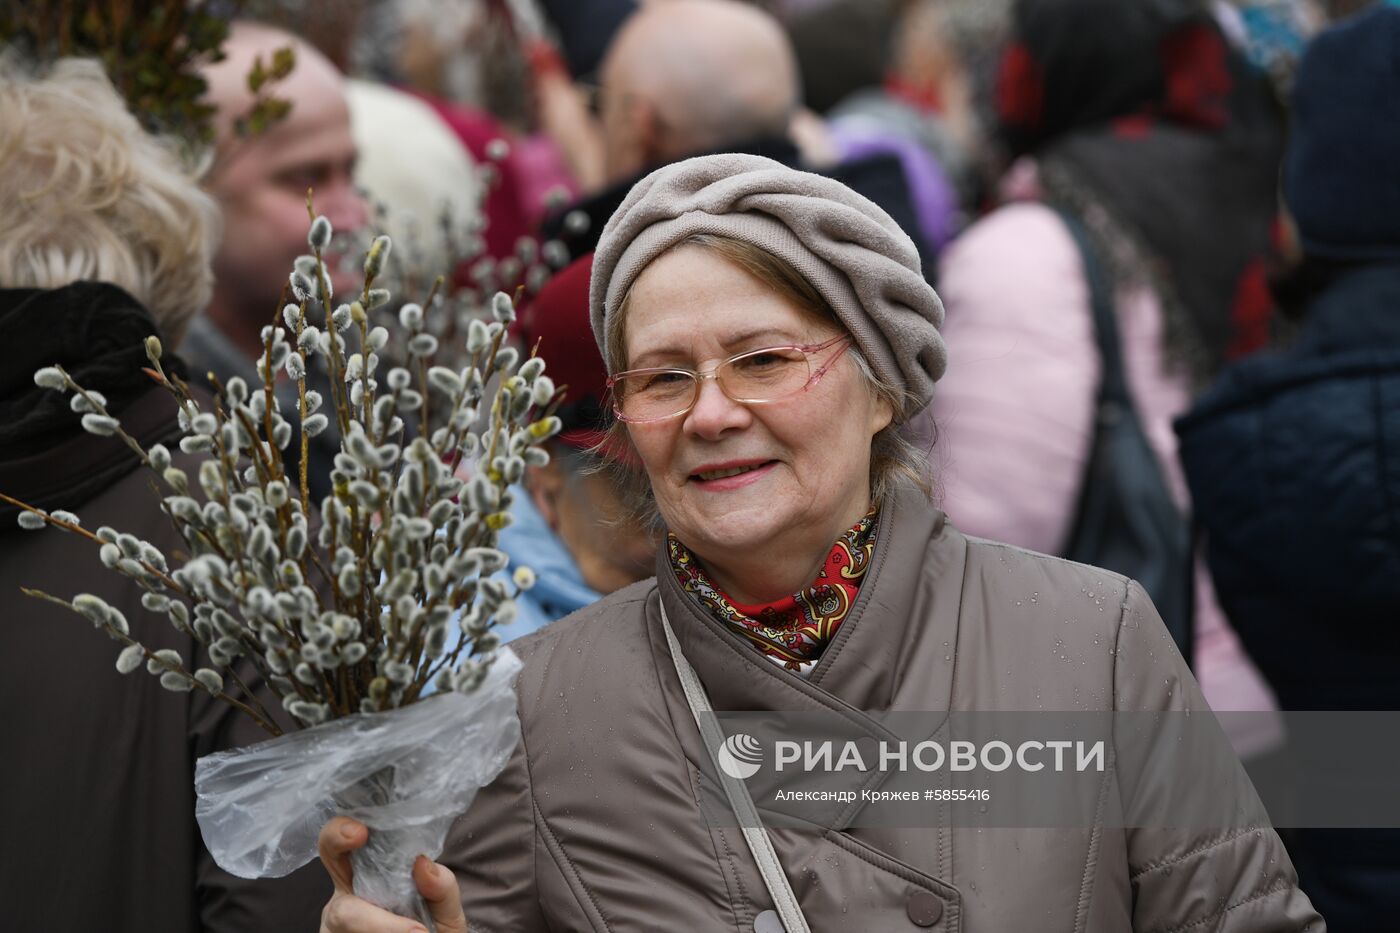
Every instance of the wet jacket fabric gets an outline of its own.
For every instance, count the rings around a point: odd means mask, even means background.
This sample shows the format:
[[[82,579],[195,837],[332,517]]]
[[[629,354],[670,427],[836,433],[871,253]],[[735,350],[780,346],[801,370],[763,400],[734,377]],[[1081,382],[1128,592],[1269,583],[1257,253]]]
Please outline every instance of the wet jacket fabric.
[[[684,594],[660,555],[657,578],[632,585],[512,646],[526,661],[517,689],[524,735],[511,761],[453,828],[443,860],[457,871],[469,922],[475,931],[765,930],[773,905],[739,831],[703,817],[698,800],[713,767],[686,702],[661,628],[660,605],[717,711],[828,710],[860,724],[884,710],[1207,709],[1198,689],[1140,586],[1107,572],[964,536],[916,494],[905,491],[882,511],[881,534],[852,612],[808,679],[776,667]],[[952,825],[927,830],[830,827],[770,830],[776,853],[813,930],[888,933],[924,928],[942,931],[1320,931],[1325,928],[1301,891],[1279,838],[1264,825],[1214,835],[1094,828],[984,831]]]
[[[124,677],[113,666],[120,647],[71,611],[20,595],[21,585],[67,598],[92,592],[125,614],[135,638],[154,649],[174,648],[189,660],[193,641],[140,606],[141,589],[101,564],[92,542],[56,530],[20,531],[14,507],[0,503],[0,621],[6,645],[0,657],[0,828],[0,926],[7,930],[242,933],[249,930],[315,931],[331,885],[316,864],[275,881],[245,881],[219,870],[203,846],[194,815],[193,768],[197,756],[267,738],[249,719],[200,692],[172,694],[142,670]],[[178,436],[174,402],[142,374],[144,337],[157,332],[148,314],[125,291],[99,283],[82,283],[53,291],[0,289],[0,340],[8,352],[0,401],[0,491],[37,507],[74,511],[90,531],[105,524],[149,541],[171,557],[181,546],[151,487],[152,478],[120,440],[84,434],[65,396],[35,387],[31,374],[41,366],[62,363],[84,387],[102,392],[127,429],[145,446]],[[264,693],[264,705],[280,708]]]
[[[1356,267],[1336,277],[1311,301],[1302,331],[1289,350],[1251,358],[1231,367],[1179,425],[1183,461],[1206,535],[1207,554],[1220,598],[1238,633],[1287,708],[1305,710],[1400,710],[1400,471],[1400,262]],[[1400,830],[1298,833],[1299,869],[1311,893],[1342,931],[1386,929],[1400,911]]]

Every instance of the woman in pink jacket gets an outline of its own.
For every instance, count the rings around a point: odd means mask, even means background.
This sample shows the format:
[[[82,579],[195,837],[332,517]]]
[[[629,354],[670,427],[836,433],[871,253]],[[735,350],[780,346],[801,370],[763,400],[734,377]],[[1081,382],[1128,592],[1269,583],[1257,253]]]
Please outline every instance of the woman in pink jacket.
[[[1072,216],[1086,230],[1096,264],[1107,273],[1130,393],[1169,490],[1184,513],[1190,508],[1170,423],[1224,360],[1260,346],[1266,338],[1269,306],[1263,266],[1275,210],[1274,188],[1281,141],[1278,120],[1256,76],[1230,52],[1216,24],[1201,6],[1170,13],[1158,5],[1118,0],[1033,0],[1018,5],[994,95],[1003,136],[1015,161],[1002,184],[1002,205],[969,229],[943,256],[938,286],[948,308],[945,332],[953,361],[930,411],[940,433],[935,466],[949,516],[968,532],[1049,553],[1065,553],[1090,455],[1101,371],[1084,257],[1061,214]],[[1206,696],[1216,710],[1272,710],[1272,695],[1225,622],[1206,575],[1199,567],[1195,577],[1195,667]],[[1262,752],[1279,739],[1271,718],[1255,716],[1225,722],[1241,755]]]

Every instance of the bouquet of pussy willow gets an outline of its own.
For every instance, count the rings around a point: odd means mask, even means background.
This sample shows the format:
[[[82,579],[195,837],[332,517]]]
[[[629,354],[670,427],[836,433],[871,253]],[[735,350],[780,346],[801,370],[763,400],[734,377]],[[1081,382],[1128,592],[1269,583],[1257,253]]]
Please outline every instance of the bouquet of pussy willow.
[[[147,339],[150,377],[171,392],[178,407],[180,456],[159,443],[145,450],[108,411],[100,393],[82,388],[59,366],[36,372],[37,384],[67,394],[89,433],[119,436],[162,484],[160,505],[187,547],[180,564],[148,542],[113,528],[83,529],[76,515],[21,506],[24,528],[54,527],[92,539],[104,565],[144,590],[141,604],[199,643],[211,665],[198,667],[172,649],[152,650],[134,638],[123,614],[96,596],[26,593],[70,607],[123,646],[115,661],[120,673],[145,669],[172,691],[203,690],[245,712],[276,737],[253,747],[207,756],[197,764],[198,817],[210,851],[224,868],[245,878],[283,875],[314,857],[316,829],[336,812],[368,824],[372,842],[356,856],[357,893],[427,924],[409,875],[415,855],[440,853],[448,824],[503,767],[519,736],[511,683],[520,665],[492,629],[514,616],[514,599],[534,581],[527,567],[505,576],[507,558],[495,545],[525,467],[548,462],[543,442],[558,431],[558,394],[539,357],[525,359],[505,342],[515,305],[501,292],[467,329],[461,368],[432,365],[439,348],[420,305],[406,303],[398,314],[406,364],[380,371],[379,354],[391,337],[368,316],[391,298],[375,284],[391,245],[381,236],[366,253],[364,285],[355,300],[335,306],[323,255],[332,234],[326,218],[315,217],[308,235],[312,253],[297,260],[280,320],[264,329],[257,386],[237,377],[218,383],[211,404],[163,367],[159,339]],[[341,440],[326,498],[313,503],[308,493],[308,440],[335,422]],[[251,667],[304,730],[285,735],[238,673]],[[282,410],[273,387],[284,376],[297,386],[296,410]],[[328,397],[306,386],[312,358],[330,374]]]

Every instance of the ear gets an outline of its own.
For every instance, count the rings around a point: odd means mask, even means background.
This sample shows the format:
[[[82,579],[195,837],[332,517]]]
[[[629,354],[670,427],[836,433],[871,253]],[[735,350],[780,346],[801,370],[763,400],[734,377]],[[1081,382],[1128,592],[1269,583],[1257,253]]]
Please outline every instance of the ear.
[[[881,394],[872,392],[872,402],[870,412],[870,434],[872,438],[892,423],[894,418],[894,409],[890,402]]]
[[[523,484],[533,504],[551,529],[557,532],[559,525],[559,510],[558,501],[564,487],[564,477],[557,462],[553,458],[545,466],[533,467],[526,471]]]
[[[665,127],[655,105],[650,101],[640,98],[634,102],[632,117],[634,133],[643,162],[643,166],[648,167],[671,160],[665,138]]]

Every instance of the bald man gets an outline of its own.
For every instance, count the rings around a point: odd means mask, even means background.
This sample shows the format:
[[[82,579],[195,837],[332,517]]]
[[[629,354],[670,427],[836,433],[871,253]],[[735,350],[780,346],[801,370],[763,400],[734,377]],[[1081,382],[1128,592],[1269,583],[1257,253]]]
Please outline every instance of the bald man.
[[[235,23],[224,49],[226,58],[204,70],[209,86],[207,101],[216,107],[216,156],[206,186],[222,207],[225,224],[223,242],[215,260],[216,288],[206,316],[195,324],[183,352],[225,379],[261,351],[260,331],[279,311],[279,297],[297,256],[308,252],[306,191],[314,188],[316,210],[328,217],[337,233],[348,233],[365,225],[368,209],[352,184],[356,154],[343,76],[325,56],[302,40],[286,32],[258,24]],[[261,134],[244,137],[235,132],[235,121],[247,114],[255,102],[245,79],[257,56],[267,65],[276,51],[289,45],[295,50],[297,64],[288,78],[273,85],[273,93],[293,103],[289,115]],[[353,271],[341,271],[337,256],[331,256],[332,283],[338,295],[356,288],[359,278]]]
[[[726,144],[784,137],[801,100],[796,58],[784,32],[772,16],[735,0],[672,0],[644,6],[624,23],[607,52],[601,69],[600,112],[606,144],[605,167],[609,183],[620,182],[651,166],[676,160],[691,154],[723,148]]]
[[[592,251],[603,226],[636,180],[653,168],[694,155],[723,151],[738,151],[765,156],[795,167],[805,167],[790,134],[794,119],[802,110],[802,92],[795,53],[781,25],[765,11],[737,0],[669,0],[643,4],[624,22],[609,46],[600,69],[599,103],[606,187],[547,220],[544,235],[562,240],[575,258]],[[908,189],[897,159],[881,156],[826,171],[886,209],[908,231],[916,230]]]

